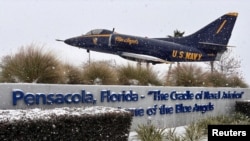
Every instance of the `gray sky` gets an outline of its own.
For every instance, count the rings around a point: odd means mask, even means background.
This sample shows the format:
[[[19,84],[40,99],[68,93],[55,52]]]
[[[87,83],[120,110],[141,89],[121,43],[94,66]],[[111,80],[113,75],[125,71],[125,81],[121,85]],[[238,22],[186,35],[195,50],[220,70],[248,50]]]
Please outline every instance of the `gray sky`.
[[[233,54],[241,60],[241,68],[242,74],[246,82],[250,85],[250,66],[248,60],[250,44],[249,38],[250,30],[249,26],[250,24],[249,12],[250,4],[249,0],[160,0],[70,0],[0,0],[0,57],[16,53],[19,48],[33,43],[44,46],[46,50],[55,52],[55,55],[64,62],[79,65],[88,60],[88,55],[85,50],[69,46],[61,42],[56,42],[55,39],[64,39],[84,34],[90,30],[98,28],[103,28],[110,29],[115,28],[116,32],[134,35],[152,37],[165,37],[168,35],[172,35],[174,30],[186,31],[184,35],[188,35],[196,31],[226,13],[231,12],[238,12],[239,14],[229,44],[237,47],[232,49]],[[91,60],[115,60],[116,64],[128,63],[128,61],[117,56],[108,54],[91,52]],[[162,74],[168,67],[167,63],[163,65],[155,65],[154,68]]]

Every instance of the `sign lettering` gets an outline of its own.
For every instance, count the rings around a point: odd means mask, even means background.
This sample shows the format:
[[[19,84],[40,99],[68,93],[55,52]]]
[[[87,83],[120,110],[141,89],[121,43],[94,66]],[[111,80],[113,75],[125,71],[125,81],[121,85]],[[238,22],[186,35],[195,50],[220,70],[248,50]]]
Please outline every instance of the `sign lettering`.
[[[180,92],[174,90],[169,92],[164,92],[160,90],[148,90],[146,94],[145,93],[141,94],[133,90],[123,90],[118,92],[110,90],[100,90],[99,99],[95,97],[99,94],[94,94],[91,92],[84,90],[79,91],[81,92],[62,94],[64,93],[37,93],[25,92],[19,89],[14,89],[12,92],[12,103],[14,106],[18,105],[22,103],[28,106],[37,105],[42,105],[65,104],[97,104],[97,102],[104,103],[127,103],[126,105],[130,105],[129,103],[137,103],[148,99],[152,101],[157,103],[146,108],[140,107],[123,107],[119,106],[116,108],[124,108],[132,113],[133,116],[138,117],[147,116],[162,115],[186,113],[199,112],[203,114],[207,112],[212,111],[216,108],[212,101],[205,102],[197,102],[200,100],[218,100],[237,99],[241,99],[244,93],[243,91],[238,92],[236,91],[218,91],[214,92],[206,91],[192,92],[188,90]],[[192,101],[195,100],[192,104],[188,104],[184,101]],[[167,101],[176,101],[176,103],[168,104]],[[158,103],[163,102],[160,104]]]

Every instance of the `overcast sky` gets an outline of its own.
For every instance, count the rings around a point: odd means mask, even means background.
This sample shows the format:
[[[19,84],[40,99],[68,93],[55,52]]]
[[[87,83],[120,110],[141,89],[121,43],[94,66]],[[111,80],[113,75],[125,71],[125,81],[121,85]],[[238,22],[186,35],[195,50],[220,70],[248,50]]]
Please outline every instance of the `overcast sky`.
[[[165,37],[168,35],[173,35],[173,31],[177,29],[181,31],[185,31],[184,35],[188,35],[196,31],[226,13],[231,12],[238,12],[239,14],[229,44],[237,47],[232,49],[233,54],[241,60],[241,70],[246,82],[250,85],[250,67],[249,63],[250,39],[250,27],[249,29],[250,21],[249,14],[250,0],[185,0],[0,0],[0,57],[16,53],[19,48],[33,43],[44,46],[46,50],[55,52],[55,55],[64,62],[79,65],[88,60],[88,55],[85,50],[72,47],[61,42],[56,42],[55,39],[65,39],[83,34],[93,29],[100,28],[110,29],[115,28],[116,32],[134,35],[152,37]],[[115,60],[116,64],[128,63],[128,61],[117,56],[101,53],[91,52],[91,60]],[[169,66],[165,64],[153,66],[161,73]]]

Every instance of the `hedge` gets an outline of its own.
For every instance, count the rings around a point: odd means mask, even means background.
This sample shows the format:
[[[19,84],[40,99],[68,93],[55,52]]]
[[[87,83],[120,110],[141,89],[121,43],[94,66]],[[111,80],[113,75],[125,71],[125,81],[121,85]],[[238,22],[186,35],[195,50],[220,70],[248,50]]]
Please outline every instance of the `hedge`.
[[[127,141],[132,120],[132,116],[130,112],[120,109],[105,107],[92,107],[90,108],[60,108],[48,110],[35,109],[29,110],[0,110],[0,140],[25,141],[32,140],[48,140],[79,141]]]
[[[235,108],[236,111],[244,114],[249,117],[250,117],[250,100],[243,100],[239,101],[236,101]]]

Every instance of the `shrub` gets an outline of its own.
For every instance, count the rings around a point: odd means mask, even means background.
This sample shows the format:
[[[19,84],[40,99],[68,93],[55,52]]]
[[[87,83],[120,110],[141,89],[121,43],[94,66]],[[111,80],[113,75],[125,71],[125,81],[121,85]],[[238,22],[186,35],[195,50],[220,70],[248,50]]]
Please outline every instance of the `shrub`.
[[[235,110],[239,112],[240,113],[245,114],[245,115],[250,117],[250,101],[248,100],[239,100],[241,101],[236,101]]]
[[[222,74],[217,72],[212,72],[214,73],[210,73],[207,75],[207,79],[206,82],[207,86],[214,87],[227,87],[228,85],[227,79],[225,75]]]
[[[109,107],[100,107],[90,107],[86,109],[82,108],[59,108],[47,110],[36,109],[30,110],[0,110],[0,140],[17,140],[21,141],[32,140],[65,140],[78,141],[82,140],[95,141],[107,140],[111,141],[124,140],[124,141],[128,139],[129,129],[131,125],[132,119],[131,113],[122,109],[118,109]],[[13,117],[13,112],[15,112],[15,117]]]
[[[192,123],[186,127],[185,128],[185,132],[183,136],[182,137],[184,140],[189,141],[199,141],[203,139],[204,137],[204,130],[205,130],[202,125],[196,123]]]
[[[168,72],[167,77],[166,84],[170,86],[199,86],[218,87],[238,87],[247,88],[248,86],[239,76],[235,75],[230,76],[226,76],[225,74],[217,72],[210,72],[210,73],[205,71],[200,67],[193,64],[187,64],[181,63],[183,64],[178,65]]]
[[[116,73],[109,63],[110,62],[104,61],[98,61],[94,62],[91,62],[89,65],[88,63],[84,64],[83,68],[82,79],[83,79],[85,84],[102,84],[107,85],[116,84],[117,82],[117,78]]]
[[[151,125],[138,125],[138,129],[137,127],[136,131],[138,135],[138,138],[142,140],[140,141],[162,141],[162,140],[164,136],[164,129],[157,129],[155,126]]]
[[[151,67],[146,68],[142,66],[133,66],[130,64],[126,65],[128,66],[123,65],[118,68],[117,70],[118,76],[118,80],[121,85],[162,85],[162,82],[158,79],[157,74],[152,70],[154,69],[150,68]],[[135,82],[137,83],[132,83]]]
[[[183,64],[185,63],[178,65],[171,70],[169,70],[171,71],[167,74],[171,76],[167,76],[169,79],[167,83],[167,85],[176,86],[204,86],[205,79],[207,74],[206,72],[203,72],[202,68],[197,66],[193,64]]]
[[[83,82],[81,75],[81,73],[82,73],[80,69],[74,66],[69,64],[64,64],[66,65],[63,65],[62,69],[65,81],[65,83],[70,84],[82,84]]]
[[[178,135],[177,134],[175,130],[177,129],[175,128],[171,129],[167,129],[165,135],[167,136],[165,136],[167,140],[168,141],[182,141],[182,136]]]
[[[249,86],[243,81],[244,80],[240,78],[236,75],[231,75],[233,76],[230,76],[227,78],[229,87],[237,87],[246,88]]]
[[[12,56],[10,55],[5,56],[2,60],[2,62],[0,66],[2,70],[2,78],[4,82],[18,82],[39,83],[61,83],[62,81],[62,77],[60,64],[59,62],[54,55],[50,52],[44,52],[42,46],[39,46],[34,44],[30,44],[29,46],[23,47],[20,48],[19,52]]]

